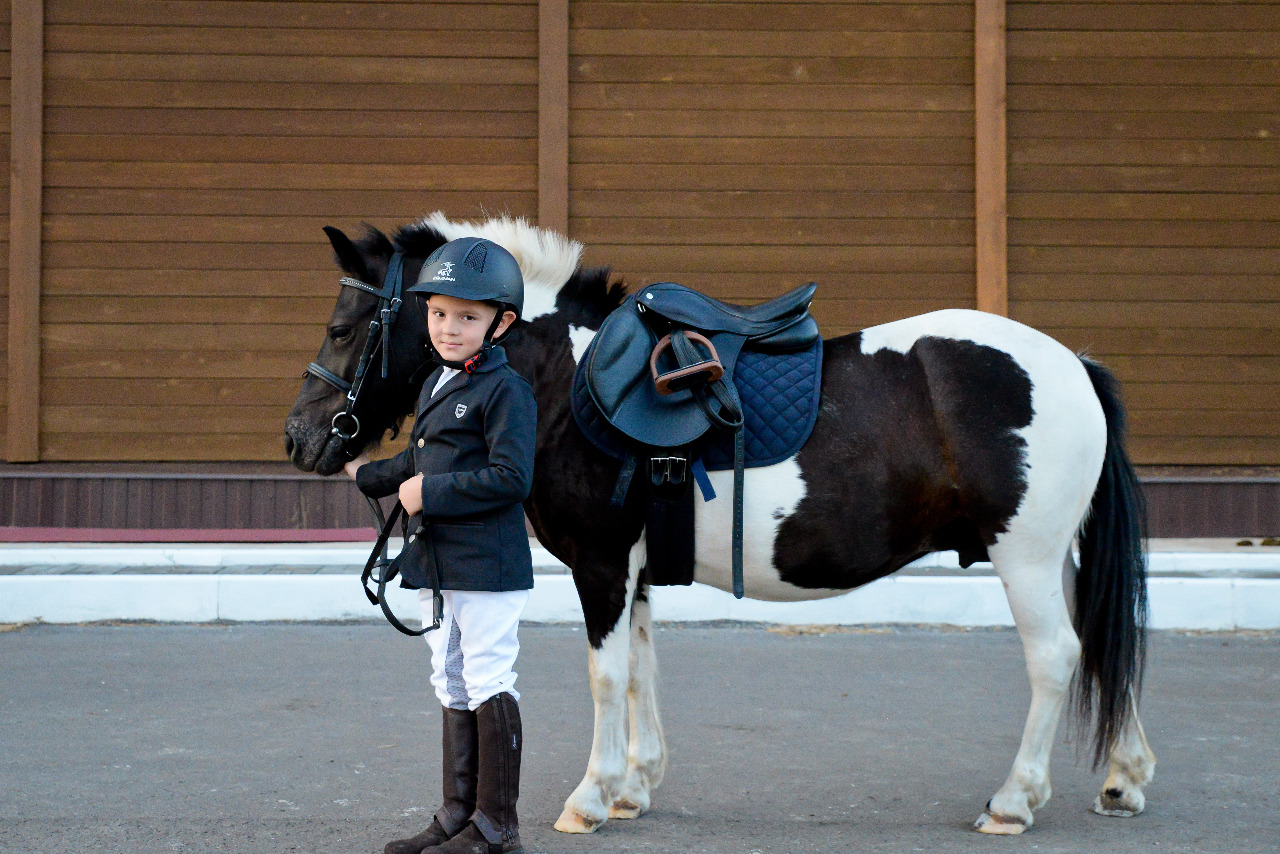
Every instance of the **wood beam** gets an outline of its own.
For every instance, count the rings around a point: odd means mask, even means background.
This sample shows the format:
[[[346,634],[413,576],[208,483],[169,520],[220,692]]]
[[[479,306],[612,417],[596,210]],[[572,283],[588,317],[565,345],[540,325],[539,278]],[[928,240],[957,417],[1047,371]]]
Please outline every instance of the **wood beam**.
[[[538,205],[538,226],[568,234],[568,117],[569,9],[568,0],[539,0]]]
[[[1006,49],[1006,17],[1005,0],[975,0],[975,214],[976,304],[979,310],[1008,316],[1007,221]]]
[[[11,0],[11,120],[7,410],[7,459],[16,462],[30,462],[39,460],[41,233],[42,220],[43,54],[44,0]]]

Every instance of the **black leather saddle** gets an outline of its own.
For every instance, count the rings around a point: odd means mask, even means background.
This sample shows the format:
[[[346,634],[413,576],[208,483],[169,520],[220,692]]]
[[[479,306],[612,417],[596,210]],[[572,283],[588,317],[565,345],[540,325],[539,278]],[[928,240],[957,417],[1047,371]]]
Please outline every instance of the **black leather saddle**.
[[[689,493],[692,466],[712,429],[735,434],[733,562],[735,595],[742,597],[742,492],[744,461],[742,405],[733,382],[734,369],[743,351],[770,354],[794,353],[812,348],[821,335],[808,309],[817,288],[812,282],[766,303],[749,307],[729,304],[675,283],[657,283],[641,289],[607,317],[579,363],[574,385],[574,415],[589,436],[593,427],[583,422],[599,416],[619,435],[626,450],[613,501],[622,504],[639,462],[644,461],[651,498],[669,500]],[[691,521],[688,561],[691,581],[692,559]],[[650,554],[654,551],[654,531],[649,531]]]

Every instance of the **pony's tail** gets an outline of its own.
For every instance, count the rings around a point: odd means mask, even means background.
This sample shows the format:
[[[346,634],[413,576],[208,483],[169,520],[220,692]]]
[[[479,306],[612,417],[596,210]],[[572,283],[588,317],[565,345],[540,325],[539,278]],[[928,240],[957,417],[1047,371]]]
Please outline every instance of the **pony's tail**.
[[[1074,702],[1082,732],[1096,712],[1093,752],[1094,768],[1100,766],[1118,739],[1140,693],[1144,664],[1147,609],[1146,508],[1141,486],[1125,450],[1125,413],[1117,380],[1106,368],[1088,359],[1081,358],[1106,417],[1107,439],[1103,469],[1079,536],[1080,566],[1077,576],[1075,626],[1082,645],[1082,655]]]

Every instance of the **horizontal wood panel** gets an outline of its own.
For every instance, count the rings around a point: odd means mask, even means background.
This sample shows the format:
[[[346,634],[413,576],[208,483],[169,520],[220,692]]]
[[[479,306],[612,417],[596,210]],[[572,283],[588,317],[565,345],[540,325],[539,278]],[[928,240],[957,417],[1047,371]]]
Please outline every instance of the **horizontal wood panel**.
[[[532,189],[523,192],[478,190],[471,188],[456,191],[392,189],[354,190],[326,189],[305,190],[176,188],[166,187],[82,188],[45,188],[44,209],[47,214],[99,215],[213,215],[222,218],[249,217],[286,218],[318,216],[353,233],[363,220],[375,223],[389,231],[439,208],[454,218],[482,218],[485,211],[509,211],[514,216],[534,217],[538,206]]]
[[[780,165],[756,168],[705,164],[694,170],[679,166],[656,164],[630,165],[570,164],[570,184],[583,189],[606,190],[745,190],[827,192],[847,192],[851,190],[881,191],[887,189],[899,191],[967,192],[973,188],[972,168],[942,165],[927,169],[911,165],[851,166],[810,166]]]
[[[284,460],[283,430],[277,435],[258,433],[219,433],[203,435],[183,434],[124,435],[116,436],[100,433],[43,433],[40,438],[41,456],[44,461],[108,461],[125,460],[199,462],[212,462],[230,460]]]
[[[1210,32],[1217,33],[1271,31],[1280,30],[1280,8],[1272,4],[1217,4],[1209,3],[1183,4],[1119,2],[1093,3],[1010,3],[1007,13],[1007,25],[1011,38],[1021,31],[1119,31],[1167,32],[1172,40],[1184,32]]]
[[[1241,329],[1275,329],[1276,306],[1271,303],[1217,303],[1206,305],[1199,302],[1115,302],[1098,300],[1088,301],[1053,301],[1025,300],[1017,303],[1014,314],[1017,319],[1032,326],[1076,326],[1099,327],[1110,326],[1135,329],[1180,327],[1198,329],[1228,328]]]
[[[1242,85],[1265,86],[1280,77],[1280,59],[1222,58],[1175,59],[1171,58],[1117,58],[1097,57],[1064,59],[1055,57],[1050,60],[1015,58],[1009,60],[1007,69],[1009,78],[1023,84],[1109,84],[1120,82],[1130,85]],[[1094,8],[1107,8],[1103,5]]]
[[[570,56],[732,56],[755,57],[935,57],[956,58],[972,55],[972,31],[952,32],[830,32],[774,31],[770,32],[657,30],[616,30],[575,28],[570,31]]]
[[[152,435],[159,434],[207,434],[218,431],[241,433],[279,434],[282,447],[285,418],[289,407],[228,405],[209,412],[209,407],[190,407],[157,405],[141,406],[46,406],[41,410],[41,431],[47,434],[72,433],[133,434]]]
[[[42,357],[42,370],[51,378],[171,378],[184,381],[190,378],[267,379],[286,381],[301,377],[302,372],[314,356],[314,350],[303,353],[204,351],[164,351],[164,359],[157,359],[153,351],[136,351],[46,350]],[[151,406],[164,401],[149,401],[146,405]]]
[[[42,327],[42,340],[46,351],[66,352],[74,350],[107,351],[144,349],[151,352],[180,350],[189,351],[274,351],[280,353],[306,354],[302,364],[311,360],[324,341],[324,320],[319,323],[300,320],[295,324],[275,324],[227,321],[215,323],[154,324],[150,323],[45,323]],[[337,291],[330,295],[336,303]]]
[[[537,84],[536,58],[416,57],[409,61],[399,57],[373,56],[258,56],[131,53],[67,52],[48,55],[45,68],[49,79],[139,81],[176,81],[334,84],[473,84]],[[429,4],[418,8],[431,9]]]
[[[1037,274],[1019,273],[1010,276],[1009,285],[1011,299],[1080,300],[1142,301],[1163,300],[1214,303],[1223,301],[1238,302],[1280,302],[1280,277],[1260,274],[1250,275],[1186,274],[1180,275],[1047,273]]]
[[[474,110],[477,104],[502,104],[508,109],[536,109],[536,85],[496,85],[438,84],[432,85],[226,82],[54,80],[45,81],[45,104],[61,107],[98,107],[143,108],[164,104],[172,108],[203,109],[294,109],[357,110],[361,108],[419,110]]]
[[[774,245],[973,245],[973,219],[892,219],[888,218],[846,219],[825,218],[792,220],[731,218],[713,219],[664,218],[574,218],[572,224],[574,238],[589,243],[614,243],[631,240],[670,245],[701,244],[729,246],[747,244]]]
[[[1194,437],[1181,439],[1134,437],[1129,442],[1130,456],[1141,464],[1244,465],[1273,465],[1280,460],[1280,440],[1269,438]]]
[[[1101,106],[1093,110],[1058,110],[1050,106],[1043,110],[1011,111],[1007,117],[1010,142],[1040,138],[1103,139],[1190,139],[1197,140],[1274,138],[1280,135],[1280,114],[1274,111],[1221,113],[1198,110],[1116,113]]]
[[[688,2],[678,3],[631,2],[575,2],[570,7],[570,27],[574,30],[649,30],[714,32],[725,30],[748,32],[758,31],[865,32],[968,32],[972,26],[972,12],[962,4],[912,3],[824,3],[816,4]]]
[[[1266,86],[1226,86],[1216,88],[1212,98],[1206,98],[1201,87],[1182,85],[1148,86],[1116,83],[1112,85],[1042,85],[1010,82],[1007,93],[1009,110],[1066,109],[1094,110],[1105,109],[1127,112],[1171,112],[1181,110],[1193,110],[1205,112],[1261,112],[1275,107],[1275,88]]]
[[[1027,180],[1009,194],[1009,215],[1011,219],[1153,220],[1242,221],[1280,222],[1280,193],[1176,193],[1135,191],[1131,192],[1037,192],[1034,181]]]
[[[1157,248],[1127,247],[1029,247],[1014,245],[1009,248],[1010,273],[1079,273],[1259,274],[1280,275],[1280,255],[1272,250],[1248,248],[1238,249],[1161,247]]]
[[[1132,246],[1155,247],[1280,247],[1280,222],[1229,222],[1209,220],[1170,221],[1104,220],[1026,220],[1012,219],[1008,225],[1009,243],[1026,246]]]
[[[1133,328],[1116,326],[1073,327],[1042,324],[1037,327],[1072,349],[1108,358],[1114,355],[1152,354],[1230,356],[1271,356],[1280,352],[1280,329],[1230,328],[1172,328],[1149,326],[1136,335]],[[1023,320],[1019,303],[1015,303],[1012,312],[1015,319]]]
[[[905,163],[956,165],[972,163],[972,149],[967,140],[947,139],[885,139],[881,138],[839,139],[720,137],[698,138],[629,137],[581,137],[572,138],[569,151],[571,164],[627,163],[688,164],[898,165]]]
[[[260,273],[317,271],[328,274],[333,271],[332,252],[320,244],[220,243],[197,243],[173,244],[164,255],[156,255],[156,247],[153,243],[97,242],[83,241],[50,243],[44,246],[45,270],[71,269],[99,267],[127,269],[149,266],[154,269],[169,270],[178,278],[197,275],[206,270],[239,270]]]
[[[1159,383],[1129,382],[1124,385],[1123,391],[1126,405],[1136,410],[1151,409],[1168,409],[1229,411],[1265,409],[1280,413],[1280,384],[1264,383],[1237,385],[1223,385],[1207,383]],[[1280,435],[1269,437],[1280,442]]]
[[[51,324],[84,323],[214,323],[220,322],[286,324],[295,323],[305,318],[316,318],[322,323],[332,312],[336,298],[312,297],[293,297],[260,295],[256,297],[90,297],[50,295],[42,304],[42,321]]]
[[[572,218],[608,217],[621,216],[677,218],[732,217],[741,219],[776,218],[787,220],[833,218],[923,218],[928,217],[961,218],[973,215],[973,193],[968,191],[944,192],[885,191],[880,188],[851,192],[709,190],[701,191],[604,190],[598,191],[575,188],[570,192],[570,213]]]
[[[264,294],[264,280],[260,277],[235,270],[178,270],[167,268],[146,269],[73,267],[47,270],[42,280],[42,291],[51,296],[109,297],[114,296],[172,296],[175,292],[187,297],[255,297]],[[271,293],[281,296],[337,298],[340,289],[339,278],[345,274],[332,263],[332,252],[327,243],[317,239],[314,243],[314,252],[320,264],[329,259],[330,269],[294,270],[277,270],[270,273]]]
[[[1280,57],[1280,44],[1271,32],[1184,32],[1175,38],[1164,32],[1091,32],[1084,34],[1075,31],[1019,32],[1008,33],[1008,58],[1031,58],[1049,60],[1056,58],[1114,58],[1130,57],[1251,59]]]
[[[714,137],[718,136],[791,137],[823,137],[830,136],[911,138],[934,137],[971,139],[973,132],[972,112],[906,111],[857,111],[845,110],[803,111],[792,109],[765,110],[615,109],[581,110],[576,107],[570,112],[570,137],[611,136]]]
[[[1256,166],[1280,167],[1280,142],[1270,139],[1219,141],[1191,140],[1140,140],[1118,139],[1109,140],[1073,139],[1025,140],[1016,140],[1009,148],[1010,162],[1021,165],[1038,164],[1064,164],[1160,166]]]
[[[630,275],[642,270],[660,270],[698,272],[774,272],[816,276],[828,272],[955,272],[972,270],[973,248],[944,246],[912,247],[873,246],[863,247],[830,247],[818,252],[805,247],[769,246],[745,246],[729,247],[713,246],[617,245],[597,244],[593,248],[593,257],[609,258],[614,267]]]
[[[607,84],[579,83],[570,85],[570,97],[575,108],[629,110],[677,109],[682,110],[773,110],[963,111],[972,109],[973,97],[970,87],[957,85],[857,85],[823,84],[803,85],[705,84]]]
[[[1263,193],[1273,191],[1275,186],[1273,170],[1255,167],[1209,166],[1137,166],[1025,165],[1013,163],[1009,166],[1008,179],[1010,190],[1060,190],[1070,192],[1181,192],[1210,193]]]
[[[148,25],[240,28],[248,21],[269,21],[272,28],[330,28],[344,30],[475,30],[479,24],[492,31],[537,29],[536,2],[507,3],[484,0],[483,4],[459,3],[454,0],[421,4],[366,2],[246,2],[242,0],[220,0],[216,2],[190,2],[186,0],[114,0],[110,4],[91,0],[50,0],[44,14],[48,24]],[[483,9],[483,20],[477,21],[478,7]]]
[[[282,139],[270,135],[244,136],[97,134],[46,134],[44,155],[48,161],[102,162],[167,162],[317,164],[357,164],[362,167],[374,164],[416,167],[426,162],[436,165],[480,166],[516,162],[532,163],[536,158],[536,141],[532,139],[454,138],[385,139],[366,137],[318,137]]]
[[[145,54],[354,56],[397,56],[409,59],[420,57],[537,57],[537,31],[467,31],[431,30],[401,31],[393,42],[380,38],[353,38],[346,30],[235,27],[234,38],[228,38],[226,28],[204,27],[49,24],[45,27],[46,53],[107,52]]]
[[[935,308],[956,306],[971,307],[974,293],[974,278],[971,270],[952,272],[883,272],[843,271],[816,275],[809,271],[763,272],[741,271],[719,272],[672,269],[664,271],[625,270],[615,266],[615,271],[632,291],[653,281],[670,280],[692,285],[719,299],[738,302],[761,301],[777,296],[811,281],[818,281],[820,300],[829,293],[834,296],[882,295],[903,297],[927,294],[947,304],[925,306],[912,313],[917,313]],[[611,260],[588,247],[585,264],[609,265]]]
[[[1280,355],[1256,356],[1182,356],[1116,355],[1106,358],[1106,364],[1126,382],[1182,383],[1249,384],[1280,384]],[[1257,409],[1274,410],[1280,409],[1280,401],[1262,403]],[[1273,421],[1274,426],[1280,426],[1280,421]]]
[[[46,405],[118,405],[121,400],[135,401],[142,405],[182,405],[218,407],[248,400],[260,405],[279,405],[290,406],[297,396],[302,384],[300,367],[298,377],[290,379],[197,378],[120,378],[105,382],[99,378],[71,377],[49,377],[42,385],[42,402]]]
[[[570,61],[569,78],[571,83],[660,83],[817,84],[887,84],[940,85],[972,84],[973,61],[959,57],[835,57],[653,56],[614,56],[573,56]]]
[[[536,183],[534,165],[478,165],[461,170],[449,165],[318,164],[99,162],[54,162],[45,165],[46,185],[53,187],[118,187],[141,188],[198,187],[229,189],[283,189],[364,190],[381,188],[435,190],[528,190]]]
[[[45,107],[45,127],[48,134],[158,134],[227,137],[262,135],[274,137],[342,136],[416,139],[444,137],[537,138],[537,115],[529,105],[495,104],[499,109],[479,111],[345,109],[335,115],[334,110],[310,109],[304,102],[295,109],[182,109],[171,107],[103,108],[91,107]]]
[[[1212,437],[1228,436],[1273,437],[1280,434],[1280,412],[1275,410],[1265,411],[1213,411],[1199,410],[1192,412],[1182,409],[1136,411],[1130,408],[1127,412],[1130,425],[1130,434],[1153,437],[1164,436],[1175,438],[1203,436]]]

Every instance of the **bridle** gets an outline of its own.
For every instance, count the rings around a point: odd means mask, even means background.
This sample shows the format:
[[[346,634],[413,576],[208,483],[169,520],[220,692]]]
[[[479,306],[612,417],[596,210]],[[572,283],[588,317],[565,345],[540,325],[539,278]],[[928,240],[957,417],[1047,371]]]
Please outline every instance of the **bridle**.
[[[343,443],[343,451],[347,453],[347,444],[359,434],[361,427],[359,420],[354,413],[370,364],[377,350],[381,348],[381,379],[388,379],[390,367],[391,334],[403,303],[403,253],[395,252],[392,256],[381,288],[376,288],[355,278],[347,277],[340,278],[340,285],[358,289],[376,296],[379,301],[375,315],[369,326],[368,336],[352,382],[346,380],[314,361],[307,366],[303,376],[312,375],[347,395],[345,408],[333,416],[330,433]]]

